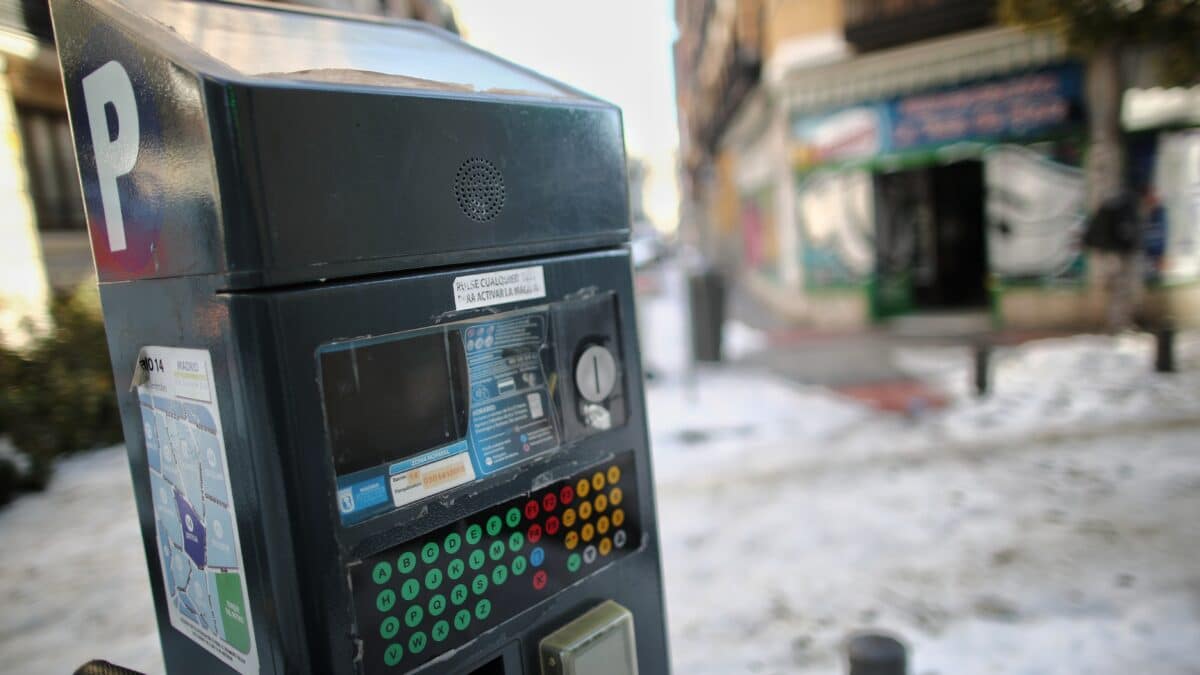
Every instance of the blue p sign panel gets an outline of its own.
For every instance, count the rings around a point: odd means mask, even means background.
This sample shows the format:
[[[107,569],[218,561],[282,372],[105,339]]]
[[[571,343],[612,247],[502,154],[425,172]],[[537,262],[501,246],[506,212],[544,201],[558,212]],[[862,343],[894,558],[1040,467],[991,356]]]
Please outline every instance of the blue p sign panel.
[[[131,81],[124,67],[116,61],[110,61],[81,79],[93,147],[97,174],[110,250],[116,252],[126,249],[126,236],[117,178],[132,172],[138,156],[140,130],[136,102]],[[108,112],[110,105],[115,114],[115,130],[110,130]]]

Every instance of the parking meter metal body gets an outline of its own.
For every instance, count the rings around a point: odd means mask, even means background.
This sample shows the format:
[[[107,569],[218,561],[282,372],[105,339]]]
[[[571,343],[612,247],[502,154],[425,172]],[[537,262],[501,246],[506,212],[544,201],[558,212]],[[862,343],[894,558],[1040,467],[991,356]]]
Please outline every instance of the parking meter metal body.
[[[172,673],[494,673],[668,671],[659,550],[627,239],[629,232],[621,120],[613,106],[470,48],[452,36],[420,24],[386,23],[254,5],[56,0],[52,8],[148,567],[167,668]]]

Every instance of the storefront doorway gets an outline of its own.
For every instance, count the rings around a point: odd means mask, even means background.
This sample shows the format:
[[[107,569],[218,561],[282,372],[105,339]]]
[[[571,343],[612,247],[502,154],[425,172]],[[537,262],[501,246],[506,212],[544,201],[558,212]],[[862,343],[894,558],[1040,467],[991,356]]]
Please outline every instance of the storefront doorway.
[[[977,159],[875,175],[878,264],[873,302],[876,318],[883,318],[920,311],[970,310],[986,307],[988,298],[986,280],[988,272],[986,248],[983,163]]]

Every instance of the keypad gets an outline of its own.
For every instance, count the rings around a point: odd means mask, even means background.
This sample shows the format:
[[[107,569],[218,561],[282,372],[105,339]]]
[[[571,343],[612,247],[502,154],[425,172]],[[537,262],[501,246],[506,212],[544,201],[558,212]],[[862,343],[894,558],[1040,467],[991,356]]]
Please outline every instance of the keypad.
[[[633,453],[626,453],[617,459],[482,512],[362,561],[351,572],[366,673],[399,673],[418,667],[447,651],[461,647],[476,636],[528,608],[606,564],[635,550],[640,541]]]

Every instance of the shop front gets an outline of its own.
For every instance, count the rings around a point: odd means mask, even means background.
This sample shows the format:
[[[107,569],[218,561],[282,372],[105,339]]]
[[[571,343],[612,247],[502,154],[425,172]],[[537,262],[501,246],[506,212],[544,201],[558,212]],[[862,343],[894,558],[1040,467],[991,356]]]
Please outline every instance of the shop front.
[[[858,294],[863,300],[864,322],[918,313],[975,312],[1003,318],[1005,288],[1031,287],[1078,296],[1085,275],[1079,240],[1084,216],[1082,71],[1077,64],[1066,62],[1016,73],[950,85],[815,114],[795,114],[791,120],[798,240],[806,292],[812,297]]]

